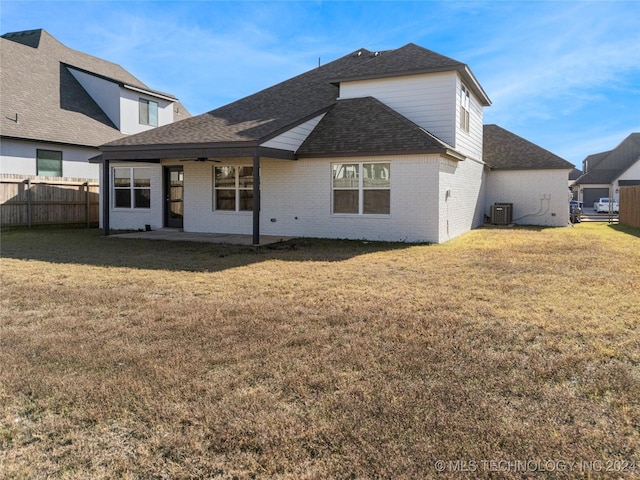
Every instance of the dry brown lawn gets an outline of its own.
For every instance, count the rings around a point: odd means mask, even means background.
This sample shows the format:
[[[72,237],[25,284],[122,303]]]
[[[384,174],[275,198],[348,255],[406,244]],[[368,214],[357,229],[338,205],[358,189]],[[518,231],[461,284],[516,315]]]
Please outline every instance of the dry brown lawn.
[[[0,345],[0,473],[5,478],[108,479],[274,478],[278,479],[377,478],[638,478],[640,467],[640,231],[599,223],[560,229],[478,229],[443,245],[397,245],[343,241],[297,240],[275,248],[252,249],[240,247],[103,238],[95,231],[20,231],[2,233]]]

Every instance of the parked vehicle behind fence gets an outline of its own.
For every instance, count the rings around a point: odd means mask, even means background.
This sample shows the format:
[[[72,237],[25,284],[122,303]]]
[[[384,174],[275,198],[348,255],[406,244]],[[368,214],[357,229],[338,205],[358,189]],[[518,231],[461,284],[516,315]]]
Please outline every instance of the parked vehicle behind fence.
[[[610,202],[610,199],[607,197],[601,197],[598,201],[594,202],[594,210],[598,213],[609,213],[611,210],[614,214],[619,212],[619,206],[617,201]]]

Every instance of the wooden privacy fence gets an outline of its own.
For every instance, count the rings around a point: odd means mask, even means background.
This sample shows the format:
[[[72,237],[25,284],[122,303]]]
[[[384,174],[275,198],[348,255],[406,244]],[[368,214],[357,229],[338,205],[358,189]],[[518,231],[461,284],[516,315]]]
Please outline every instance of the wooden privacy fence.
[[[1,228],[43,226],[97,226],[99,221],[99,183],[93,180],[10,175],[0,175],[0,224]]]
[[[640,185],[635,186],[630,186],[620,187],[619,196],[619,223],[620,223],[635,227],[640,227]]]

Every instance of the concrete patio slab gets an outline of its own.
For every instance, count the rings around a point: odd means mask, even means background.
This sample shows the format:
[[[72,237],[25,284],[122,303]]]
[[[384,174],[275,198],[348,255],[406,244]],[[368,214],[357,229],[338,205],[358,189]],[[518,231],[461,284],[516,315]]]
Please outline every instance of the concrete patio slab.
[[[163,228],[159,230],[111,234],[110,237],[119,238],[140,239],[174,241],[182,241],[225,244],[254,246],[252,235],[228,234],[198,233],[185,232],[180,229]],[[261,235],[259,246],[263,246],[286,241],[295,237],[272,236]]]

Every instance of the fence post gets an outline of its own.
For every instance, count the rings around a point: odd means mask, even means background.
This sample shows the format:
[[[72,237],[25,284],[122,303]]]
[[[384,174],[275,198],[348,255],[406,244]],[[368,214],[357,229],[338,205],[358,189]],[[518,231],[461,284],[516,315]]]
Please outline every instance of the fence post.
[[[88,230],[90,227],[90,202],[89,187],[89,183],[88,181],[83,184],[85,187],[85,201],[86,199],[85,208],[85,212],[86,226]]]
[[[31,189],[31,179],[27,179],[26,181],[27,189],[26,193],[27,195],[27,223],[29,230],[32,226],[32,210]]]

